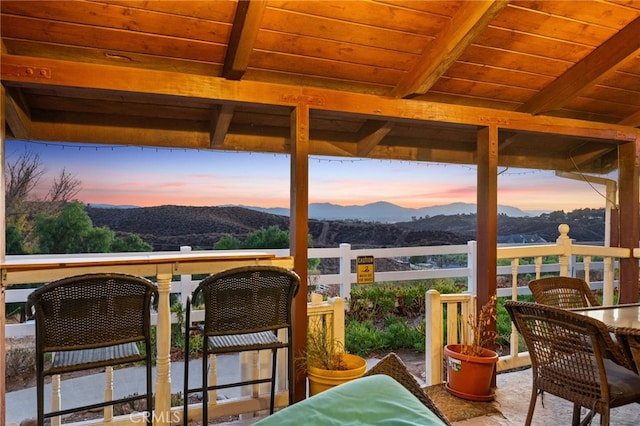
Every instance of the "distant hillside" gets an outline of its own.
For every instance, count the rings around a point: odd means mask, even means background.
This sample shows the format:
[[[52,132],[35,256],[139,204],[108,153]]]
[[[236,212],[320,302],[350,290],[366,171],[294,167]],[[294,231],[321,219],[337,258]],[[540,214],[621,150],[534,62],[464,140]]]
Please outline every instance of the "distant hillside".
[[[309,217],[321,220],[360,220],[372,222],[381,222],[386,223],[403,222],[421,218],[443,215],[476,214],[476,204],[466,203],[454,203],[443,205],[419,208],[407,208],[383,201],[368,204],[344,206],[330,203],[310,203],[309,208]],[[526,212],[512,206],[498,206],[498,213],[513,217],[520,217],[537,216],[541,212]],[[266,208],[251,206],[239,206],[250,209],[289,217],[289,208]]]
[[[153,246],[155,251],[178,250],[180,246],[188,245],[196,249],[210,249],[224,234],[232,235],[241,240],[254,231],[272,226],[285,230],[289,230],[289,217],[266,213],[242,207],[198,207],[166,205],[155,207],[118,209],[87,206],[86,209],[95,226],[106,226],[116,232],[134,233]],[[459,214],[455,215],[441,215],[404,222],[386,223],[348,220],[309,220],[309,232],[312,237],[314,247],[335,247],[342,243],[350,243],[356,248],[459,244],[475,239],[476,214]],[[562,223],[567,223],[571,226],[570,236],[577,241],[602,241],[604,233],[604,210],[583,209],[568,213],[556,212],[535,217],[511,217],[501,214],[498,220],[498,235],[528,234],[537,235],[547,241],[555,241],[558,235],[557,226]]]

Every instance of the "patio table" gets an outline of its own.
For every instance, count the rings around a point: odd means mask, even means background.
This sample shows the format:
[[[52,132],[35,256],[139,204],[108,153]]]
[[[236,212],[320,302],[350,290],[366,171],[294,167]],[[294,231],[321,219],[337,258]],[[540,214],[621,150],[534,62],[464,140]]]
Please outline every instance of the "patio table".
[[[574,309],[572,311],[601,321],[606,324],[612,333],[614,333],[619,342],[627,352],[627,355],[633,359],[637,372],[640,372],[640,303],[633,304],[613,305]]]

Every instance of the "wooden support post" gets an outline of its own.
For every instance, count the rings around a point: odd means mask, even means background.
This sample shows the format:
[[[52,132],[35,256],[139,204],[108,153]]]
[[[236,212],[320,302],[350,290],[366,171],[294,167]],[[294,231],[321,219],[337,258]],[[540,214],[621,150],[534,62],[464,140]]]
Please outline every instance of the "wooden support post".
[[[498,128],[494,125],[478,130],[478,137],[477,206],[477,289],[478,307],[484,305],[492,295],[496,294],[497,286],[496,280],[497,268],[497,173],[498,147]]]
[[[294,358],[305,351],[306,346],[307,324],[307,301],[308,285],[307,281],[308,257],[307,251],[308,247],[308,166],[309,144],[309,106],[301,102],[293,111],[291,115],[291,167],[290,200],[290,251],[294,259],[294,268],[301,279],[301,285],[293,304],[293,342]],[[294,371],[294,403],[306,398],[306,377]]]
[[[480,308],[488,302],[491,296],[497,294],[497,284],[496,280],[497,270],[497,174],[498,152],[498,128],[494,123],[488,127],[482,128],[478,131],[477,144],[477,160],[478,166],[477,179],[477,294],[476,316]],[[495,319],[489,328],[492,330],[497,330]],[[495,386],[495,370],[491,386]]]
[[[0,200],[0,222],[4,225],[0,228],[3,230],[0,234],[0,265],[5,264],[5,250],[6,246],[5,237],[5,225],[6,221],[5,196],[4,190],[5,186],[5,125],[5,119],[6,91],[4,85],[0,84],[0,187],[3,191]],[[0,362],[0,419],[4,420],[6,417],[6,404],[5,400],[6,388],[6,367],[5,363],[6,357],[5,332],[6,319],[5,306],[6,295],[3,278],[0,282],[0,358],[3,362]]]
[[[634,249],[638,244],[640,238],[639,223],[639,204],[640,198],[639,193],[640,185],[639,181],[640,175],[640,138],[636,138],[636,141],[619,145],[619,204],[619,247]],[[638,279],[639,275],[638,268],[638,260],[632,256],[631,258],[620,258],[620,275],[619,280],[620,286],[619,303],[638,303]]]

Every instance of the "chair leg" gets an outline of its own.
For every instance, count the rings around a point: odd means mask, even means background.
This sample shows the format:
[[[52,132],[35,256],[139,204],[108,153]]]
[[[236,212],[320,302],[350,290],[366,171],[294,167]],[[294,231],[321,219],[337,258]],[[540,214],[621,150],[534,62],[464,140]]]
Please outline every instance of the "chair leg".
[[[270,406],[270,414],[273,414],[274,410],[275,400],[275,391],[277,364],[277,349],[273,348],[272,351],[272,360],[271,383]]]
[[[573,409],[572,424],[574,426],[578,426],[580,423],[580,417],[581,407],[578,403],[574,403]]]
[[[537,400],[537,394],[538,396],[537,390],[534,386],[532,389],[530,401],[527,416],[525,423],[525,426],[530,426],[532,421],[532,418],[535,407]]]
[[[183,374],[183,426],[188,426],[188,407],[189,387],[188,385],[189,371],[190,337],[191,324],[190,323],[190,313],[191,307],[190,300],[186,300],[185,317],[184,345]]]
[[[206,335],[202,338],[204,339],[202,358],[202,419],[202,424],[203,426],[208,424],[208,399],[209,394],[208,387],[208,363],[209,353],[207,349],[208,344]]]
[[[146,385],[147,389],[146,404],[147,414],[146,421],[149,426],[153,425],[154,401],[153,395],[152,378],[152,367],[150,357],[148,357],[146,361],[146,366],[147,380]]]
[[[38,356],[37,367],[37,418],[38,426],[44,426],[44,386],[43,365],[44,363],[40,356]]]
[[[293,399],[294,391],[293,393],[294,379],[293,381],[295,372],[294,369],[294,364],[292,347],[290,344],[287,348],[288,365],[287,369],[288,387],[288,405],[293,405]]]

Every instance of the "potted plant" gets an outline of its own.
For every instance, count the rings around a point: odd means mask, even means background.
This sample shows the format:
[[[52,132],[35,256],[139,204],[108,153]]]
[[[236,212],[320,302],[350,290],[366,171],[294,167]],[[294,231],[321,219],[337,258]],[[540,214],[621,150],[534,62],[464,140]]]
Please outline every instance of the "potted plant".
[[[309,395],[312,396],[339,384],[361,377],[365,373],[367,365],[365,359],[353,354],[346,353],[343,344],[332,336],[326,324],[310,327],[307,336],[307,346],[304,355],[300,360],[309,380]]]
[[[495,294],[481,309],[477,317],[470,315],[466,322],[470,329],[470,333],[462,333],[463,342],[459,344],[449,344],[445,346],[444,351],[447,370],[447,378],[446,389],[454,395],[465,399],[477,401],[491,401],[495,395],[491,385],[496,364],[498,360],[498,353],[488,348],[496,346],[499,333],[488,328],[497,319],[496,298]],[[469,334],[473,337],[471,342],[464,340]]]

